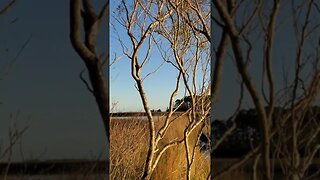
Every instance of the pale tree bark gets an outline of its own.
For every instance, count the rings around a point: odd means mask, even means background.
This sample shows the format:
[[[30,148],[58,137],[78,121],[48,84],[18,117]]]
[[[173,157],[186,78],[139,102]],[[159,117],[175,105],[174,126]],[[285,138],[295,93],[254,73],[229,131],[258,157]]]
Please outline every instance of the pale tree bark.
[[[279,158],[284,158],[282,164],[283,170],[286,177],[292,179],[300,179],[305,178],[307,170],[312,163],[313,159],[319,148],[315,140],[318,136],[318,125],[315,120],[316,114],[310,116],[312,104],[317,104],[317,98],[319,94],[319,87],[318,83],[319,75],[319,53],[318,43],[311,39],[317,37],[316,34],[319,26],[315,19],[319,14],[319,9],[317,3],[311,0],[302,2],[292,0],[292,21],[293,27],[296,33],[294,38],[297,38],[296,48],[293,52],[295,60],[291,65],[295,64],[293,76],[293,82],[285,82],[286,86],[282,87],[277,87],[273,76],[274,72],[272,62],[276,61],[273,51],[274,45],[278,42],[275,38],[280,24],[278,23],[280,9],[284,3],[280,0],[265,2],[259,0],[253,1],[244,1],[222,0],[213,2],[216,13],[212,18],[212,22],[216,25],[212,28],[218,28],[222,37],[217,47],[213,52],[218,61],[218,56],[222,52],[216,50],[231,48],[232,52],[231,56],[235,60],[237,69],[257,111],[263,137],[261,144],[253,149],[244,157],[232,165],[213,175],[214,178],[222,177],[224,174],[229,173],[251,159],[255,156],[261,156],[263,167],[262,171],[266,173],[261,176],[265,179],[274,179],[274,160],[270,157]],[[262,71],[261,92],[258,91],[255,82],[249,77],[254,75],[248,71],[248,62],[252,61],[252,52],[258,49],[253,43],[252,37],[257,37],[250,34],[258,30],[262,43]],[[231,126],[214,147],[217,148],[232,131],[235,127]],[[230,45],[223,43],[225,35],[230,41]],[[314,68],[309,68],[309,76],[305,75],[308,64]],[[283,109],[283,113],[275,112],[275,109]],[[315,127],[306,134],[306,128]],[[270,151],[271,147],[275,147],[276,151]],[[264,86],[265,82],[265,74],[267,81],[267,86]],[[291,130],[282,130],[288,126]],[[301,149],[305,149],[305,153],[301,154]],[[239,17],[234,14],[245,14]],[[252,175],[257,177],[257,172]],[[286,95],[290,92],[291,96]],[[219,72],[216,68],[214,71]]]
[[[186,163],[186,179],[191,179],[191,168],[194,162],[194,157],[196,142],[190,143],[188,139],[191,133],[195,133],[199,136],[201,127],[206,121],[210,111],[210,98],[208,98],[210,93],[209,70],[210,58],[208,40],[203,34],[189,26],[183,21],[182,12],[183,8],[188,8],[188,4],[183,2],[157,1],[138,1],[130,2],[122,0],[120,4],[120,12],[114,19],[126,30],[126,34],[130,41],[130,44],[124,42],[118,34],[119,42],[123,49],[123,53],[131,61],[131,75],[135,81],[138,92],[148,119],[149,129],[149,145],[142,179],[150,179],[164,153],[170,148],[180,145],[185,145]],[[175,68],[178,74],[175,87],[169,99],[169,108],[164,120],[164,124],[156,132],[154,120],[148,102],[149,100],[146,95],[143,80],[151,74],[156,72],[152,72],[143,77],[141,73],[151,57],[151,46],[155,46],[162,56],[162,60]],[[186,112],[181,117],[185,116],[189,117],[186,127],[180,139],[175,139],[165,144],[160,143],[172,125],[178,118],[173,116],[175,111],[174,106],[174,100],[181,88],[181,85],[186,94],[191,100],[190,109]],[[203,67],[201,76],[202,82],[196,82],[199,67]],[[142,46],[147,46],[146,53],[142,55]],[[163,49],[163,46],[170,47],[170,52]]]
[[[70,0],[70,37],[72,45],[75,50],[82,59],[85,64],[88,71],[90,80],[91,88],[90,88],[88,83],[82,78],[82,73],[80,74],[81,78],[86,84],[88,88],[94,96],[100,112],[102,118],[105,131],[108,140],[109,142],[109,101],[108,80],[105,72],[108,72],[108,70],[104,68],[104,63],[102,57],[98,54],[97,49],[97,35],[101,22],[107,18],[108,14],[109,5],[109,1],[106,2],[99,14],[96,13],[91,4],[91,0]],[[84,35],[81,33],[84,32]],[[110,66],[106,66],[107,68]]]
[[[239,32],[236,27],[233,19],[228,12],[226,6],[220,1],[216,1],[214,2],[221,17],[225,23],[226,29],[230,37],[233,51],[236,61],[238,70],[241,75],[246,86],[252,98],[254,104],[257,109],[259,117],[261,127],[263,132],[262,157],[264,164],[265,176],[264,176],[266,180],[271,180],[270,158],[269,160],[270,148],[270,142],[269,135],[270,127],[268,117],[266,113],[263,105],[262,100],[257,91],[255,86],[249,76],[242,51],[240,45],[240,39]]]

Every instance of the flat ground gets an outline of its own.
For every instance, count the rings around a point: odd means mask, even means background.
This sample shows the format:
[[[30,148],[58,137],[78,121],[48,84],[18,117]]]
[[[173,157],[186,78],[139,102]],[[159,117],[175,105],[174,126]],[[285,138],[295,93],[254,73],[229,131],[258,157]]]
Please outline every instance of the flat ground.
[[[143,165],[145,162],[148,146],[148,122],[145,117],[137,116],[139,117],[124,117],[126,118],[117,117],[112,119],[110,127],[110,179],[139,179],[143,171]],[[160,180],[169,180],[184,179],[185,175],[186,161],[186,157],[184,145],[180,144],[169,149],[162,157],[151,179]],[[182,116],[174,121],[164,137],[160,142],[160,149],[169,142],[175,140],[182,139],[184,130],[187,124],[188,120],[186,116]],[[205,179],[210,170],[210,162],[200,151],[198,147],[195,148],[195,160],[191,169],[192,175],[195,179]],[[165,123],[164,117],[156,116],[155,121],[156,130],[158,131],[161,126]],[[196,132],[190,135],[189,140],[190,144],[195,143],[196,137]],[[199,129],[194,132],[201,130]]]

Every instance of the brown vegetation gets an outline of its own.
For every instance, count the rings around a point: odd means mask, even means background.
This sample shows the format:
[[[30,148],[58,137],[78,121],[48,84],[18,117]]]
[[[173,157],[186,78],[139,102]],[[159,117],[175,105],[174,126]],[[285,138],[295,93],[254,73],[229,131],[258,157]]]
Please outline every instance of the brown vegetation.
[[[107,177],[106,170],[108,166],[108,161],[102,160],[52,160],[48,161],[32,161],[8,163],[0,163],[0,177],[4,179],[12,180],[35,179],[59,179],[63,180],[80,179],[88,179],[86,180],[95,179],[102,179]]]
[[[123,119],[119,118],[112,118],[110,126],[110,140],[111,144],[110,149],[110,179],[139,179],[142,173],[148,148],[148,121],[137,117]],[[183,179],[186,175],[186,162],[184,146],[185,145],[181,144],[167,150],[159,162],[151,178],[156,180],[159,179],[163,180],[168,179]],[[191,168],[191,179],[206,179],[206,177],[210,171],[210,163],[209,159],[206,159],[197,146],[195,152],[195,161]],[[187,123],[187,117],[182,116],[173,123],[172,126],[160,143],[164,145],[173,140],[179,138],[183,138],[183,132]],[[164,122],[162,117],[155,117],[155,122],[156,132]],[[196,131],[191,134],[189,139],[190,143],[195,143],[197,140]],[[199,131],[198,127],[197,131]]]

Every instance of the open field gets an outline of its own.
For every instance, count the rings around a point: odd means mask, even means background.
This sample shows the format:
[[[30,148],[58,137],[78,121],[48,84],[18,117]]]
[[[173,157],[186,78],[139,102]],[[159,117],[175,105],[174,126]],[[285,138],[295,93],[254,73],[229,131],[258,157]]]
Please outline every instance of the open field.
[[[148,144],[148,124],[146,120],[140,117],[124,118],[120,118],[112,118],[110,126],[110,179],[117,179],[121,180],[134,179],[139,179],[142,174],[147,152]],[[159,180],[168,180],[185,179],[185,174],[186,162],[184,145],[180,144],[171,148],[166,151],[152,175],[152,179]],[[210,170],[210,160],[201,153],[198,147],[196,147],[195,154],[195,161],[192,166],[191,171],[193,179],[206,179],[207,176]],[[172,123],[172,125],[164,137],[160,142],[160,146],[164,146],[167,143],[175,139],[179,139],[183,137],[183,132],[186,125],[187,117],[182,116]],[[156,115],[155,120],[156,131],[164,123],[163,118]],[[190,135],[190,141],[195,142],[196,138],[195,133]]]
[[[96,162],[90,161],[51,161],[46,162],[12,163],[7,174],[7,179],[10,180],[51,180],[57,180],[55,179],[64,180],[71,180],[82,179],[93,180],[98,179],[107,180],[108,175],[105,171],[107,167],[108,169],[107,162],[103,161]],[[217,180],[232,180],[236,178],[238,180],[248,180],[252,179],[252,161],[249,161],[248,163],[234,171],[220,178],[217,178]],[[218,172],[229,165],[238,160],[239,159],[214,159],[214,164],[213,168],[214,172]],[[277,179],[286,179],[281,176],[281,170],[278,162],[275,162],[276,175]],[[315,164],[319,164],[312,167],[312,171],[315,171],[319,169],[320,165],[320,159],[317,159]],[[8,165],[2,162],[0,165],[1,172],[3,172]],[[4,179],[5,174],[1,174],[0,177]],[[313,179],[319,179],[319,176]]]
[[[80,160],[56,160],[52,161],[39,161],[23,162],[7,164],[8,163],[0,163],[0,178],[10,180],[41,180],[52,179],[66,180],[85,179],[89,180],[102,179],[102,180],[107,179],[108,175],[106,172],[108,172],[108,161],[104,161],[102,160],[98,161]]]
[[[39,175],[10,175],[6,177],[6,180],[83,180],[81,179],[90,180],[109,180],[106,174],[105,173],[95,174],[85,175],[78,173],[67,173],[65,174],[57,174]]]
[[[216,178],[216,180],[235,180],[233,179],[242,180],[248,180],[252,179],[253,167],[253,160],[249,160],[249,161],[235,170],[225,175],[220,178]],[[216,158],[218,159],[213,159],[213,169],[214,173],[218,173],[225,168],[231,165],[235,162],[239,160],[240,159],[232,158]],[[274,169],[275,175],[274,173],[275,178],[280,180],[285,179],[285,178],[282,173],[281,165],[279,160],[275,160],[274,163]],[[316,159],[315,159],[313,164],[310,169],[309,172],[311,174],[315,173],[316,171],[320,169],[320,158]],[[262,172],[258,170],[257,174],[258,178],[262,179]],[[316,180],[320,179],[320,174],[318,174],[315,178],[310,180]],[[256,169],[259,169],[259,167],[262,167],[261,161],[259,161],[258,168]]]

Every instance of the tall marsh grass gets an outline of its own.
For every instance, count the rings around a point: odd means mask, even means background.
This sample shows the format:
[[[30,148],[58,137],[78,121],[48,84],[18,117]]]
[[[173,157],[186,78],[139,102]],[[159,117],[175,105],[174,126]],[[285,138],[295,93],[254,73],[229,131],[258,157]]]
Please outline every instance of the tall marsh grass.
[[[111,119],[110,130],[110,179],[128,180],[129,179],[140,179],[142,174],[148,147],[148,121],[137,117],[132,118],[116,119]],[[159,162],[157,167],[152,175],[152,179],[159,180],[168,180],[185,179],[186,175],[186,155],[184,145],[181,144],[168,149]],[[210,162],[200,151],[197,146],[195,149],[195,159],[191,169],[191,179],[198,180],[206,179],[210,171]],[[160,146],[163,146],[167,143],[177,138],[179,139],[183,137],[183,131],[187,124],[187,117],[179,117],[172,125],[165,136],[160,142]],[[197,137],[197,132],[201,129],[196,129],[189,137],[190,144],[196,143]],[[164,122],[162,117],[155,117],[155,121],[156,131]]]

